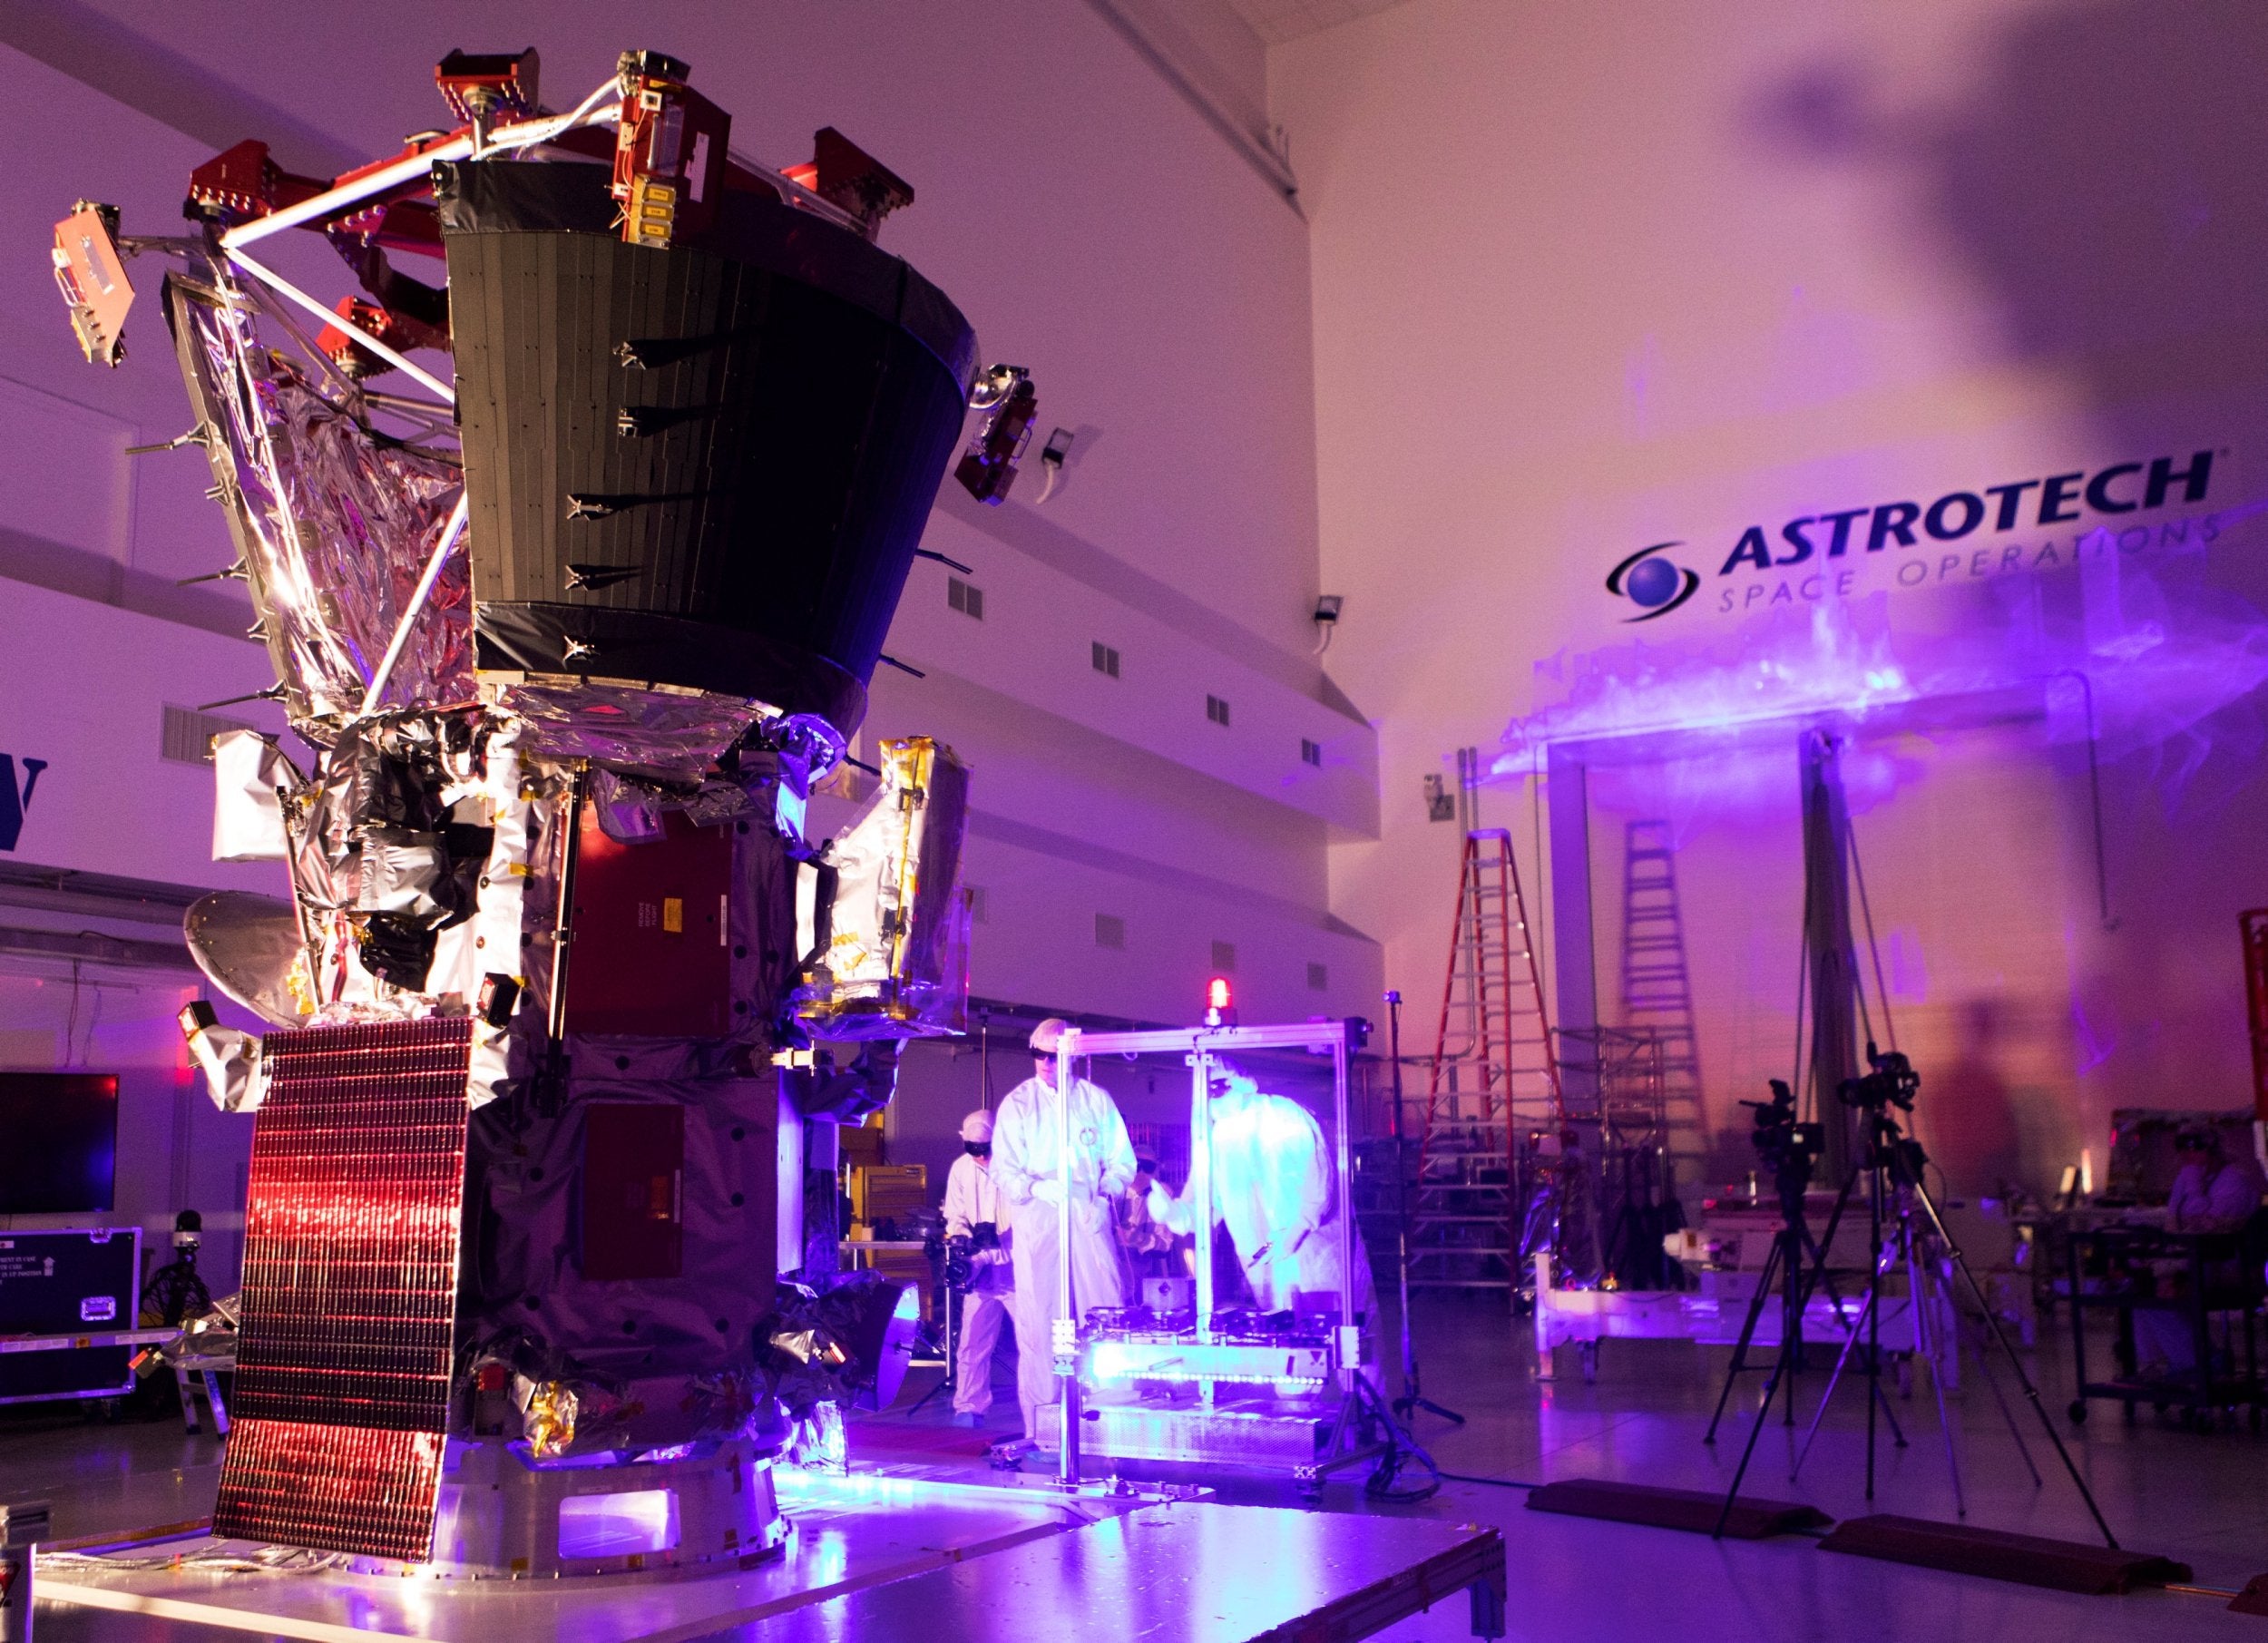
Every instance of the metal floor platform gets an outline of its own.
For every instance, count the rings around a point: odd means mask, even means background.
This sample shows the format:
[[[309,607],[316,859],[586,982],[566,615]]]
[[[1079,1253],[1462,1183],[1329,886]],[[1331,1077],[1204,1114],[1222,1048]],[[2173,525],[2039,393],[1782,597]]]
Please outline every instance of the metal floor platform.
[[[212,1637],[221,1631],[340,1643],[395,1636],[453,1643],[684,1643],[701,1638],[910,1638],[954,1643],[1026,1633],[1043,1617],[1085,1643],[1121,1639],[1355,1639],[1469,1591],[1476,1633],[1501,1635],[1506,1550],[1497,1530],[1422,1519],[1333,1514],[1095,1492],[1068,1497],[1038,1480],[986,1485],[862,1472],[844,1480],[782,1472],[779,1493],[796,1530],[784,1557],[727,1575],[483,1583],[357,1576],[331,1570],[224,1573],[190,1564],[148,1567],[153,1559],[219,1547],[204,1538],[122,1549],[99,1558],[41,1560],[36,1631],[42,1643]]]

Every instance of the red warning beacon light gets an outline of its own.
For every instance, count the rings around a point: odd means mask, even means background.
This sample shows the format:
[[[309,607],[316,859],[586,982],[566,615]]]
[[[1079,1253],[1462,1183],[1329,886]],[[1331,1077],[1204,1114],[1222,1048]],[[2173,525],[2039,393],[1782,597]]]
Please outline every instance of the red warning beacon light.
[[[1207,989],[1207,1005],[1204,1017],[1205,1027],[1215,1028],[1235,1025],[1236,1021],[1231,983],[1227,977],[1215,976],[1208,982]]]

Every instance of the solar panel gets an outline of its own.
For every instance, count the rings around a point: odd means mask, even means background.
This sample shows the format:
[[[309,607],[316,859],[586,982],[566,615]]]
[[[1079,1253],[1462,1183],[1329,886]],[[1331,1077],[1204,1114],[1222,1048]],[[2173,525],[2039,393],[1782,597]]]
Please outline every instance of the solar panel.
[[[224,1463],[213,1530],[216,1535],[419,1561],[428,1559],[450,1398],[465,1155],[471,1021],[458,1016],[274,1033],[265,1042],[270,1089],[254,1120],[233,1432]]]
[[[429,1560],[445,1440],[443,1433],[327,1425],[265,1418],[240,1422],[231,1430],[214,1526],[214,1535],[420,1562]]]

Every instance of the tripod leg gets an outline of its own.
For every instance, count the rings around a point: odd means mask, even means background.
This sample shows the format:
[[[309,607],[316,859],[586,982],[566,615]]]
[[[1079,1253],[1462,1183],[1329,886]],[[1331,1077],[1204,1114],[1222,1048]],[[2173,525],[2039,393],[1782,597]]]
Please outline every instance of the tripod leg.
[[[1877,1379],[1870,1383],[1881,1415],[1888,1426],[1895,1447],[1901,1450],[1909,1447],[1909,1443],[1896,1417],[1893,1407]]]
[[[2011,1438],[2016,1445],[2036,1488],[2042,1487],[2044,1482],[2030,1453],[2028,1443],[1993,1371],[1988,1349],[1989,1344],[1980,1329],[1978,1359],[1979,1369],[1994,1399]]]
[[[1711,1421],[1702,1441],[1712,1445],[1738,1375],[1746,1368],[1746,1356],[1765,1305],[1768,1301],[1773,1275],[1781,1264],[1784,1253],[1784,1239],[1775,1238],[1742,1327]]]
[[[1774,1395],[1779,1392],[1788,1356],[1788,1343],[1783,1341],[1781,1350],[1762,1393],[1755,1419],[1752,1423],[1740,1461],[1712,1532],[1713,1538],[1721,1538],[1764,1427]]]
[[[1845,1359],[1864,1324],[1868,1304],[1862,1301],[1855,1319],[1832,1275],[1826,1269],[1826,1244],[1813,1244],[1813,1277],[1827,1293],[1834,1319],[1846,1336],[1843,1355]],[[1881,1386],[1878,1375],[1868,1375],[1871,1400],[1890,1430],[1894,1447],[1901,1450],[1910,1446],[1892,1404]],[[1835,1223],[1831,1218],[1830,1238]]]
[[[1806,1231],[1812,1284],[1826,1294],[1838,1325],[1847,1333],[1851,1326],[1847,1306],[1839,1286],[1826,1266],[1826,1245],[1815,1239]]]
[[[1853,1164],[1836,1197],[1823,1236],[1814,1240],[1806,1227],[1804,1238],[1810,1253],[1804,1295],[1804,1308],[1814,1287],[1823,1289],[1829,1297],[1835,1320],[1846,1335],[1845,1358],[1859,1325],[1850,1317],[1845,1301],[1828,1267],[1829,1252],[1865,1165]],[[1890,1424],[1896,1446],[1904,1449],[1907,1441],[1880,1388],[1878,1367],[1869,1367],[1870,1401],[1869,1451],[1872,1454],[1872,1412],[1877,1405]],[[1862,1308],[1861,1318],[1866,1316],[1866,1308]],[[1870,1279],[1870,1296],[1874,1286]]]
[[[1875,1393],[1868,1399],[1864,1481],[1864,1498],[1871,1502],[1875,1497],[1876,1468],[1876,1413],[1878,1404],[1887,1407],[1879,1394],[1882,1361],[1880,1339],[1880,1308],[1878,1304],[1869,1307],[1867,1318],[1868,1351],[1867,1374]],[[1876,1159],[1870,1166],[1870,1246],[1874,1284],[1879,1286],[1886,1263],[1882,1220],[1883,1174],[1878,1141],[1872,1149]]]
[[[1789,1383],[1782,1403],[1784,1425],[1794,1430],[1798,1381],[1804,1362],[1803,1318],[1807,1296],[1800,1282],[1803,1270],[1801,1240],[1791,1232],[1783,1232],[1779,1242],[1786,1247],[1783,1262],[1782,1355]]]
[[[959,1364],[959,1332],[955,1325],[956,1302],[965,1306],[964,1299],[948,1285],[944,1289],[941,1320],[943,1353],[944,1360],[943,1379],[924,1393],[908,1413],[916,1413],[943,1391],[950,1403],[956,1382]]]
[[[1411,1232],[1408,1171],[1410,1167],[1402,1137],[1402,1110],[1399,1086],[1400,1064],[1397,1059],[1394,1070],[1395,1080],[1393,1135],[1396,1194],[1396,1239],[1399,1332],[1403,1386],[1402,1397],[1392,1406],[1409,1419],[1422,1400],[1410,1313]]]
[[[1869,1394],[1873,1406],[1889,1429],[1895,1448],[1902,1450],[1910,1446],[1892,1403],[1882,1386],[1878,1373],[1868,1375]],[[1856,1319],[1848,1318],[1840,1296],[1835,1295],[1831,1278],[1826,1285],[1834,1302],[1836,1315],[1846,1333],[1845,1357],[1865,1325],[1873,1302],[1874,1286],[1870,1282],[1866,1298]]]
[[[1848,1363],[1850,1355],[1859,1338],[1859,1328],[1855,1326],[1846,1337],[1790,1472],[1790,1482],[1795,1481],[1818,1430],[1830,1406]],[[1862,1327],[1875,1306],[1878,1286],[1871,1283],[1858,1324]],[[1870,1383],[1877,1398],[1881,1395],[1879,1385]]]
[[[1956,1501],[1957,1517],[1966,1519],[1966,1507],[1954,1432],[1945,1404],[1943,1366],[1938,1356],[1939,1344],[1931,1313],[1937,1300],[1933,1286],[1924,1285],[1924,1263],[1918,1257],[1913,1227],[1909,1218],[1901,1228],[1909,1277],[1909,1309],[1916,1356],[1926,1363],[1938,1411],[1950,1475]]]
[[[1461,1427],[1467,1423],[1463,1415],[1426,1397],[1422,1393],[1421,1370],[1415,1350],[1409,1308],[1409,1257],[1406,1199],[1402,1212],[1403,1226],[1397,1240],[1400,1303],[1399,1322],[1403,1387],[1403,1394],[1389,1405],[1390,1412],[1413,1425],[1418,1411],[1434,1413]]]
[[[1991,1338],[1999,1348],[2048,1434],[2058,1457],[2110,1550],[2121,1550],[2095,1498],[2072,1459],[2035,1386],[2008,1340],[1978,1279],[1947,1230],[1942,1217],[1925,1187],[1916,1183],[1915,1191],[1940,1237],[1977,1300]]]
[[[1828,1413],[1828,1404],[1835,1402],[1835,1386],[1840,1386],[1844,1370],[1851,1361],[1851,1348],[1855,1348],[1881,1295],[1881,1281],[1869,1279],[1866,1297],[1861,1304],[1857,1317],[1844,1320],[1844,1345],[1835,1357],[1835,1369],[1828,1377],[1828,1386],[1819,1397],[1819,1408],[1813,1411],[1813,1424],[1804,1436],[1804,1446],[1796,1454],[1796,1463],[1787,1469],[1787,1482],[1796,1482],[1796,1472],[1804,1470],[1804,1457],[1813,1452],[1813,1439]],[[1867,1394],[1890,1425],[1890,1440],[1902,1450],[1905,1446],[1905,1427],[1899,1426],[1899,1415],[1890,1405],[1890,1394],[1883,1390],[1882,1375],[1867,1375]],[[1841,1300],[1836,1301],[1834,1316],[1844,1316]]]
[[[1805,1292],[1806,1303],[1813,1287],[1823,1287],[1835,1301],[1839,1316],[1841,1313],[1841,1300],[1827,1269],[1828,1253],[1859,1178],[1862,1165],[1854,1165],[1839,1190],[1823,1235],[1817,1240],[1812,1240],[1807,1229],[1805,1236],[1810,1246],[1811,1262],[1806,1275]]]

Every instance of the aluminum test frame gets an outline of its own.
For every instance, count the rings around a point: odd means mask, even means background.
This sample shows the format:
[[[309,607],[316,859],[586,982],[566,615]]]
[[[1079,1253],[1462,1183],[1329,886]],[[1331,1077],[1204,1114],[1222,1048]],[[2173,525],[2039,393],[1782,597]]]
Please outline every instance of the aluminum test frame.
[[[1293,1467],[1295,1479],[1305,1490],[1317,1489],[1327,1475],[1385,1455],[1391,1447],[1382,1441],[1346,1446],[1359,1401],[1362,1327],[1354,1319],[1356,1241],[1352,1208],[1349,1065],[1355,1026],[1344,1017],[1277,1025],[1198,1027],[1099,1033],[1068,1027],[1058,1042],[1055,1112],[1060,1159],[1069,1159],[1070,1138],[1069,1101],[1076,1061],[1083,1056],[1182,1052],[1191,1071],[1189,1194],[1200,1207],[1198,1249],[1207,1248],[1214,1216],[1209,1088],[1216,1059],[1237,1051],[1295,1050],[1330,1054],[1334,1067],[1335,1233],[1341,1243],[1339,1324],[1332,1333],[1332,1374],[1340,1394],[1328,1443],[1312,1462]],[[1057,1311],[1052,1340],[1060,1403],[1058,1482],[1075,1488],[1081,1479],[1080,1325],[1072,1311],[1068,1194],[1058,1207]],[[1195,1341],[1211,1344],[1215,1297],[1211,1262],[1201,1257],[1195,1262]],[[1214,1384],[1200,1379],[1200,1403],[1210,1407]],[[1214,1459],[1234,1465],[1241,1457],[1226,1452]]]

